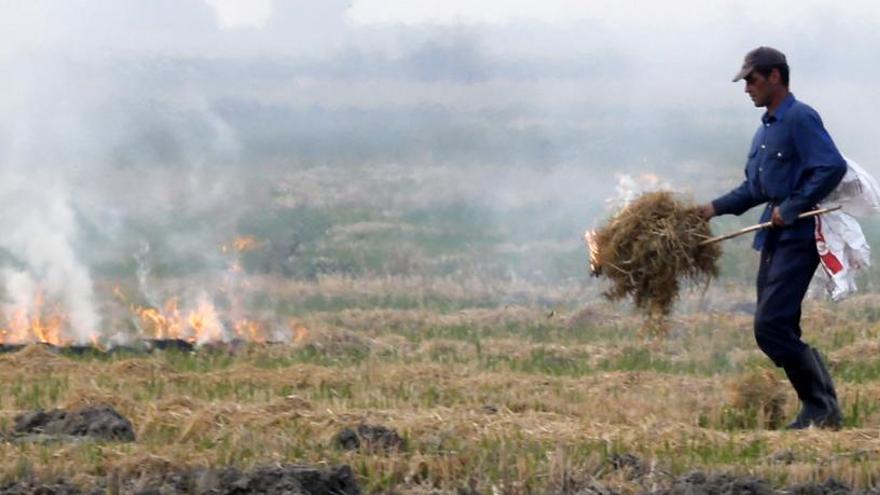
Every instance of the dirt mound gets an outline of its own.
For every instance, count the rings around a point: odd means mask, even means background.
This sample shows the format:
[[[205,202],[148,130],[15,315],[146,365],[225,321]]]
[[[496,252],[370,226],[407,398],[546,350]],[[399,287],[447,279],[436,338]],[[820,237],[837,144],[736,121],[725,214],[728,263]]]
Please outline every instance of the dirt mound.
[[[866,495],[879,493],[876,489],[868,490],[854,490],[836,479],[830,478],[821,483],[811,483],[794,485],[781,490],[774,490],[767,481],[749,477],[739,477],[726,474],[714,474],[710,475],[700,472],[694,472],[678,479],[669,489],[652,492],[652,495],[762,495],[838,495],[861,494]]]
[[[149,351],[157,350],[164,351],[168,350],[182,352],[191,352],[195,350],[193,343],[180,339],[145,339],[144,344]]]
[[[144,476],[121,480],[113,475],[98,481],[97,485],[84,490],[68,481],[58,480],[47,482],[31,479],[0,485],[0,495],[38,494],[45,495],[96,495],[108,493],[181,495],[194,493],[216,495],[264,494],[271,495],[291,494],[302,495],[320,494],[357,495],[361,493],[354,474],[349,466],[345,465],[324,469],[298,465],[261,466],[244,472],[234,468],[214,469],[200,469],[170,472],[160,476]]]
[[[135,435],[131,422],[122,416],[110,406],[100,406],[96,407],[87,407],[69,411],[58,409],[47,411],[40,410],[29,412],[16,416],[14,425],[13,434],[19,437],[34,435],[90,437],[103,440],[122,441],[135,441]]]
[[[357,495],[361,493],[354,474],[349,466],[345,465],[329,468],[324,470],[302,465],[278,465],[257,467],[248,471],[241,471],[235,468],[227,468],[218,470],[204,469],[174,472],[158,478],[142,478],[122,483],[121,486],[110,487],[110,491],[126,493],[146,493],[179,494],[199,493],[217,495],[235,495],[248,493],[273,495],[278,494],[324,494]]]
[[[626,453],[620,454],[615,453],[610,456],[608,461],[611,467],[615,470],[620,471],[624,471],[631,477],[635,477],[642,476],[647,473],[647,466],[641,459],[631,454]]]
[[[77,495],[88,494],[99,495],[107,492],[96,489],[89,491],[83,491],[78,487],[63,480],[59,480],[52,482],[42,483],[35,480],[25,480],[16,482],[0,485],[0,495],[14,495],[29,494],[52,495]]]
[[[676,480],[670,488],[651,493],[659,495],[766,495],[773,495],[777,493],[767,482],[759,479],[746,477],[736,477],[726,474],[716,474],[710,475],[700,472],[693,472]]]
[[[336,435],[335,440],[337,445],[346,450],[357,450],[362,448],[369,452],[375,452],[379,451],[392,452],[405,449],[405,440],[394,430],[383,426],[362,424],[354,428],[345,428]]]
[[[17,352],[23,349],[27,345],[23,344],[0,344],[0,354],[13,353]]]
[[[791,495],[846,495],[854,493],[861,493],[867,495],[873,493],[880,493],[876,488],[871,491],[857,491],[852,489],[838,480],[831,478],[820,484],[805,484],[793,486],[786,491]]]

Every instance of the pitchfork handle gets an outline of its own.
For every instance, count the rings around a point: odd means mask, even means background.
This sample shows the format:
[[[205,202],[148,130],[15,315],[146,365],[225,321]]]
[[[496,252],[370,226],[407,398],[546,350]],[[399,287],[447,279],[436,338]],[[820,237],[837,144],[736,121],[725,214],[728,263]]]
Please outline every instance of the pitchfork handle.
[[[700,246],[712,244],[751,232],[764,229],[773,226],[772,220],[747,227],[737,231],[714,237],[704,240],[699,243]],[[798,219],[811,217],[838,210],[842,207],[838,205],[836,206],[814,210],[802,213],[798,215]]]

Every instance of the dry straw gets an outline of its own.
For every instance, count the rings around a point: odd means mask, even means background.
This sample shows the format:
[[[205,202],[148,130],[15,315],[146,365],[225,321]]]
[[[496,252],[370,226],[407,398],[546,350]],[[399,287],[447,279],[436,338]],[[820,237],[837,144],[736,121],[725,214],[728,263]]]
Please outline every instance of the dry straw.
[[[788,388],[785,382],[777,377],[772,371],[765,369],[760,369],[738,376],[730,382],[730,406],[732,410],[747,413],[751,411],[756,413],[757,426],[773,430],[780,428],[783,424],[785,419]]]
[[[613,283],[605,294],[611,301],[631,297],[636,307],[646,315],[648,331],[666,333],[668,317],[678,296],[682,281],[705,282],[718,274],[717,262],[721,252],[718,244],[700,245],[701,241],[711,237],[708,222],[701,217],[695,205],[681,200],[669,191],[648,192],[631,202],[592,235],[592,242],[597,252],[601,273]]]

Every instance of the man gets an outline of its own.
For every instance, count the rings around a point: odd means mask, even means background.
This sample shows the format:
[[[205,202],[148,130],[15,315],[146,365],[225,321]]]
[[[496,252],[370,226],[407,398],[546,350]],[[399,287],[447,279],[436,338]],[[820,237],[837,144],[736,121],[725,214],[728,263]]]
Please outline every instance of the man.
[[[757,205],[767,203],[761,221],[772,220],[773,228],[758,233],[754,240],[754,248],[761,251],[760,265],[757,277],[757,305],[754,322],[754,332],[758,346],[778,366],[783,368],[802,404],[801,412],[788,428],[801,429],[811,426],[837,428],[841,426],[842,416],[831,377],[818,351],[801,341],[801,304],[819,260],[815,240],[815,222],[813,218],[797,219],[799,214],[810,210],[837,186],[848,168],[814,109],[796,99],[789,89],[789,68],[784,54],[774,48],[760,47],[749,52],[733,81],[745,80],[745,89],[757,107],[767,108],[752,141],[745,169],[746,178],[739,187],[699,208],[704,218],[727,214],[739,215]]]

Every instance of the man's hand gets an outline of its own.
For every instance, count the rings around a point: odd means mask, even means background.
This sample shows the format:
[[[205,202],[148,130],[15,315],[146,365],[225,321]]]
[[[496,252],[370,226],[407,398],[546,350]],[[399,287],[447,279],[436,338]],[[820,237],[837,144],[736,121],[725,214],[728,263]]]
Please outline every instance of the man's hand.
[[[784,221],[781,214],[779,206],[773,207],[771,221],[773,226],[780,227],[784,226]]]
[[[703,219],[708,221],[710,219],[715,216],[715,211],[714,207],[711,203],[708,203],[698,206],[698,212]]]

